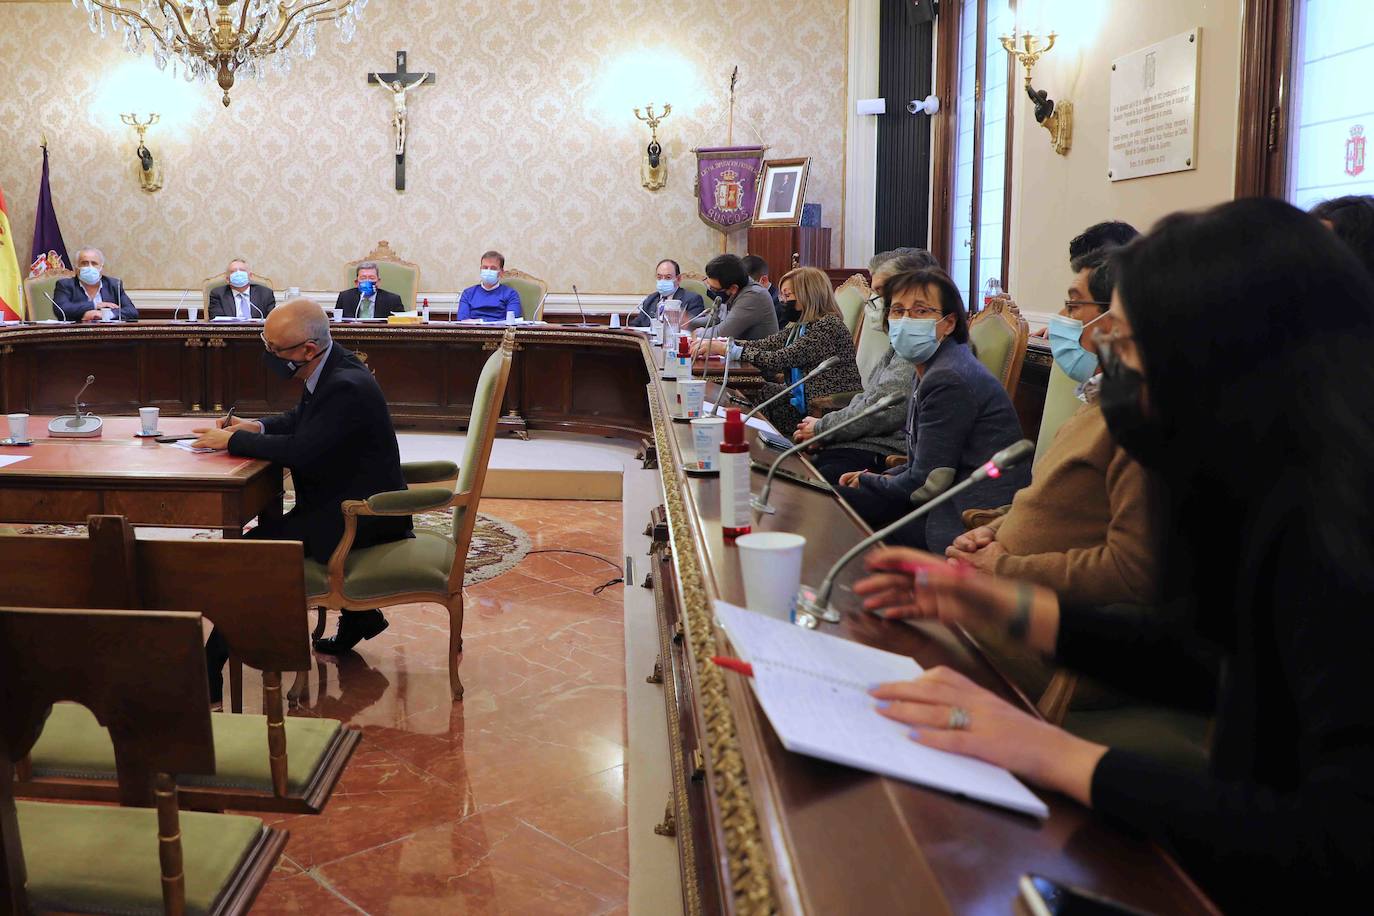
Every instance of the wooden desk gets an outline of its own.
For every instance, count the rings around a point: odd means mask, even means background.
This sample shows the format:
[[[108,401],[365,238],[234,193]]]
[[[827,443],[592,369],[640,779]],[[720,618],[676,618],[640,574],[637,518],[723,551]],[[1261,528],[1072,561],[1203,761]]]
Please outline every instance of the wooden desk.
[[[47,437],[48,416],[34,415],[29,425],[33,446],[0,446],[0,455],[21,455],[27,459],[0,469],[0,523],[84,524],[90,514],[121,514],[138,526],[220,528],[226,537],[239,537],[245,524],[255,517],[279,515],[282,508],[283,479],[281,468],[262,461],[219,454],[195,454],[171,445],[134,437],[140,425],[137,418],[105,417],[101,437],[89,439],[55,439]],[[166,433],[189,433],[192,427],[207,424],[208,418],[164,418],[159,426]]]
[[[728,676],[706,659],[730,651],[725,635],[715,628],[710,605],[717,598],[743,605],[744,593],[737,552],[720,535],[718,478],[688,476],[682,469],[694,446],[685,424],[654,423],[666,505],[658,515],[652,568],[662,636],[660,662],[673,751],[672,826],[679,840],[687,912],[886,913],[1010,913],[1022,873],[1037,872],[1151,911],[1174,913],[1212,912],[1206,899],[1160,850],[1113,828],[1068,798],[1037,790],[1052,812],[1044,822],[916,786],[784,751],[744,678]],[[857,561],[840,576],[833,601],[846,615],[826,632],[911,656],[925,668],[946,664],[1028,710],[1034,707],[997,674],[970,637],[937,624],[908,625],[862,614],[850,586],[862,569]],[[791,531],[806,536],[802,582],[811,585],[868,529],[834,495],[776,480],[769,499],[777,514],[754,514],[754,530]],[[768,463],[776,456],[749,433],[754,459]],[[647,392],[658,420],[666,408],[655,384]],[[790,459],[792,471],[807,473],[804,463]],[[755,471],[753,489],[760,490],[763,476]]]

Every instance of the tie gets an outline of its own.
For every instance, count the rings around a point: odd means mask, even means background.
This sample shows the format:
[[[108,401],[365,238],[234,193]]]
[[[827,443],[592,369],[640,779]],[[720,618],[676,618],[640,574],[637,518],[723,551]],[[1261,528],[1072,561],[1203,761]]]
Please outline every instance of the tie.
[[[236,294],[237,303],[238,317],[243,318],[250,318],[251,316],[247,299],[247,295],[243,293]]]
[[[368,298],[361,298],[358,308],[358,317],[361,319],[368,319],[373,317],[373,300]]]

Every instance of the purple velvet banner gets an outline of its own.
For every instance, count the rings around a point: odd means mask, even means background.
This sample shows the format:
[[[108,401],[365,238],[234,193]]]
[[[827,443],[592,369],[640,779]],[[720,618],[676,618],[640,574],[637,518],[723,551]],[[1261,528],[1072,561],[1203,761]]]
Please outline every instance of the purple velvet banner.
[[[720,231],[727,232],[747,227],[752,221],[758,192],[758,182],[766,147],[758,146],[705,148],[695,150],[697,157],[697,188],[698,214],[703,221]]]

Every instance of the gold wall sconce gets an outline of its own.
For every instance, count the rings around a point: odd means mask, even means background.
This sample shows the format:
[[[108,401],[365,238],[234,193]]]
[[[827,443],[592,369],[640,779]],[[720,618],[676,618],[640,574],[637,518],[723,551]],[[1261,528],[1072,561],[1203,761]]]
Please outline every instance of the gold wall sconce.
[[[651,130],[651,143],[645,148],[641,164],[641,181],[644,188],[652,191],[664,188],[667,182],[667,161],[656,135],[657,126],[671,113],[671,104],[665,104],[661,115],[655,116],[653,102],[645,108],[647,115],[641,115],[639,107],[634,109],[635,117],[648,124]]]
[[[146,132],[148,128],[159,121],[160,117],[157,113],[150,113],[146,122],[140,121],[136,113],[120,114],[122,122],[135,128],[139,139],[136,155],[136,171],[142,190],[153,193],[162,187],[162,167],[146,144]]]
[[[1033,104],[1036,121],[1049,131],[1053,150],[1060,155],[1067,155],[1071,147],[1072,135],[1073,103],[1065,101],[1056,102],[1048,97],[1047,91],[1034,89],[1031,84],[1033,67],[1041,56],[1047,53],[1055,46],[1056,34],[1051,31],[1042,47],[1040,38],[1029,32],[1019,34],[1021,49],[1017,47],[1018,35],[1015,31],[1010,35],[1001,36],[1000,40],[1005,50],[1014,56],[1025,69],[1025,89]]]

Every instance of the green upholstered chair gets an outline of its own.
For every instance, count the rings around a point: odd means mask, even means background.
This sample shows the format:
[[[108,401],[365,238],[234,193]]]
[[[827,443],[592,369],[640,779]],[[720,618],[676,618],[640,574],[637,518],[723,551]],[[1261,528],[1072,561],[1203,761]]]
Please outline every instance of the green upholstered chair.
[[[863,274],[856,273],[847,278],[835,291],[835,297],[845,321],[857,344],[860,337],[866,302],[873,293]]]
[[[1078,386],[1056,363],[1051,366],[1041,421],[1036,445],[1035,460],[1038,461],[1048,448],[1062,424],[1078,410],[1082,405],[1076,394]]]
[[[0,606],[83,608],[112,603],[170,610],[196,606],[220,629],[231,649],[231,665],[245,664],[262,672],[264,714],[213,713],[215,767],[211,775],[186,775],[178,789],[184,803],[195,808],[318,813],[326,804],[362,733],[331,718],[283,717],[282,671],[303,671],[311,662],[300,543],[257,540],[214,541],[135,539],[126,519],[115,516],[94,516],[87,538],[18,536],[6,540],[7,558],[23,568],[64,570],[62,576],[0,578]],[[30,757],[30,771],[16,788],[25,797],[117,801],[117,770],[111,734],[86,708],[68,703],[57,703]],[[241,682],[231,677],[232,708],[242,710]],[[119,582],[110,567],[130,570],[127,581]]]
[[[209,277],[201,281],[200,285],[202,292],[201,310],[198,317],[205,320],[208,316],[210,294],[216,288],[227,284],[224,273]],[[276,290],[271,278],[264,277],[250,271],[250,282]]]
[[[213,775],[216,757],[208,705],[201,616],[195,612],[5,609],[0,610],[0,852],[7,860],[0,872],[0,912],[47,912],[207,914],[246,913],[280,857],[289,834],[248,816],[180,811],[175,774]],[[83,705],[93,717],[110,724],[117,761],[119,807],[15,800],[13,776],[27,768],[26,755],[47,730],[49,711],[63,699]],[[136,647],[136,653],[109,650],[111,646]]]
[[[994,299],[971,320],[969,330],[971,342],[975,345],[978,358],[1003,385],[1010,396],[1014,397],[1022,364],[1024,360],[1029,331],[1028,325],[1014,304],[1005,299]]]
[[[680,276],[679,284],[681,288],[694,292],[701,296],[708,305],[712,297],[703,275],[683,271]]]
[[[26,278],[23,283],[26,306],[26,318],[31,321],[48,320],[56,317],[50,298],[59,280],[75,276],[75,272],[61,269],[50,269],[38,277]]]
[[[856,343],[856,360],[862,379],[866,379],[892,348],[888,332],[883,323],[884,303],[880,300],[863,310],[859,336]]]
[[[305,566],[306,593],[323,615],[326,609],[357,610],[421,602],[443,603],[450,615],[449,666],[450,685],[453,697],[460,700],[464,691],[458,674],[458,657],[462,650],[463,594],[466,561],[511,364],[515,340],[515,329],[507,329],[499,348],[487,359],[478,380],[455,489],[431,486],[377,494],[367,499],[342,502],[346,530],[326,566],[307,559]],[[404,515],[447,509],[454,510],[451,535],[417,529],[415,537],[356,550],[352,548],[359,516]],[[412,479],[421,476],[422,466],[411,465]]]
[[[363,258],[349,262],[346,266],[342,290],[355,286],[357,264],[371,261],[378,265],[380,287],[396,294],[401,298],[404,310],[412,311],[416,309],[420,287],[420,269],[418,265],[400,258],[386,240],[380,240],[374,250]]]
[[[522,318],[528,321],[543,321],[545,301],[548,293],[548,283],[517,269],[510,268],[504,271],[501,284],[516,290],[520,298],[522,310]]]

